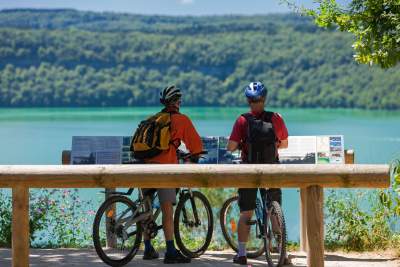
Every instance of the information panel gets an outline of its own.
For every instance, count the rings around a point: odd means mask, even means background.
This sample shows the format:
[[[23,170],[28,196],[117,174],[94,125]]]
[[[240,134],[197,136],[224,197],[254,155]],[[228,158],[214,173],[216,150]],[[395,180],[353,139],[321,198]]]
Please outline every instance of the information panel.
[[[344,141],[342,135],[327,135],[325,136],[289,136],[289,148],[279,150],[280,162],[284,164],[344,164]],[[131,136],[75,136],[72,140],[71,164],[128,164],[133,161],[132,154],[130,151],[130,146]],[[228,141],[228,137],[214,136],[202,137],[203,147],[208,153],[201,158],[199,164],[235,164],[240,163],[240,150],[233,153],[228,152],[226,148]],[[179,149],[186,151],[186,148],[183,142]]]

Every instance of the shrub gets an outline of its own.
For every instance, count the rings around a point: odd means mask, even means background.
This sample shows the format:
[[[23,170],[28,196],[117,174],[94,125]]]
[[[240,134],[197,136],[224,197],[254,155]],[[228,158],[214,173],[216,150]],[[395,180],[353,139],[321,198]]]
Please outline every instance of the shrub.
[[[29,212],[30,218],[29,222],[30,226],[30,243],[32,247],[76,247],[89,246],[91,243],[90,227],[88,221],[94,213],[93,209],[88,209],[92,206],[88,201],[84,202],[79,198],[77,189],[70,190],[68,189],[53,189],[51,190],[45,189],[30,191],[30,207]],[[0,190],[0,246],[5,247],[11,247],[12,202],[10,194],[5,190]]]
[[[392,165],[392,187],[386,190],[360,191],[353,193],[348,191],[340,192],[331,190],[328,193],[325,204],[326,219],[327,219],[325,242],[328,249],[341,249],[359,251],[394,248],[397,249],[399,254],[400,234],[397,229],[399,225],[396,220],[400,215],[400,172],[399,161]]]

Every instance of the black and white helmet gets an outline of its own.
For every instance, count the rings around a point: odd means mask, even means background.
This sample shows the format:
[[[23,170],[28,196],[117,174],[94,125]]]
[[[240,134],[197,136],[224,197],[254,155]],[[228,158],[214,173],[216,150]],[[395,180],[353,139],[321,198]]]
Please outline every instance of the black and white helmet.
[[[173,103],[177,101],[181,98],[182,95],[179,88],[174,85],[170,85],[172,86],[168,86],[161,92],[160,93],[160,103],[166,105]]]

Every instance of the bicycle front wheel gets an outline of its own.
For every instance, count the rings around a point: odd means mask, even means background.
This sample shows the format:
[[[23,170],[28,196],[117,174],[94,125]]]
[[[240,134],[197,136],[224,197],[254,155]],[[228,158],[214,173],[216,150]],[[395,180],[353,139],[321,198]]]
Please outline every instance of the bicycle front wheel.
[[[174,216],[174,230],[176,242],[178,247],[185,256],[193,258],[198,257],[206,251],[211,241],[213,232],[213,216],[211,206],[205,195],[195,190],[192,194],[186,193],[180,198]]]
[[[240,212],[238,204],[238,195],[230,198],[225,201],[222,208],[220,212],[220,223],[222,232],[225,239],[230,247],[236,252],[238,252],[238,248],[237,223],[240,216]],[[250,223],[250,232],[247,244],[247,258],[256,258],[264,253],[264,245],[261,232],[255,216],[254,214]]]
[[[107,264],[111,266],[122,266],[130,262],[137,252],[139,248],[142,234],[140,222],[132,223],[131,220],[136,216],[137,210],[136,206],[129,198],[122,196],[112,196],[105,201],[100,207],[96,214],[93,225],[93,240],[95,249],[99,257]]]
[[[284,218],[283,213],[281,207],[278,202],[272,200],[271,206],[269,209],[269,214],[264,217],[264,227],[266,234],[264,237],[266,257],[267,262],[269,267],[279,267],[283,266],[285,260],[286,254],[286,227]]]

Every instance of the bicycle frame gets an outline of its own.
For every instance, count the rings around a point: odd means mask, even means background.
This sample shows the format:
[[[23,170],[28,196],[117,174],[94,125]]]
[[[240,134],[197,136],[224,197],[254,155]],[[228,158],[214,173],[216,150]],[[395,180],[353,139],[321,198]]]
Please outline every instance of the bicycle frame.
[[[259,226],[260,230],[261,237],[268,239],[270,235],[269,231],[270,231],[269,227],[266,227],[266,231],[264,234],[264,223],[268,222],[270,217],[271,211],[272,208],[267,206],[268,205],[267,198],[268,198],[267,193],[265,188],[259,188],[257,193],[257,197],[256,201],[261,202],[261,207],[260,207],[256,207],[256,214],[257,222]],[[260,215],[258,210],[260,208],[261,208],[261,213]],[[264,214],[263,210],[264,211],[266,212]],[[263,217],[266,216],[266,218]]]
[[[150,219],[155,221],[158,217],[161,212],[161,208],[156,208],[153,214],[152,198],[149,196],[144,196],[142,188],[138,188],[138,199],[134,202],[137,206],[137,208],[133,215],[126,218],[122,218],[130,211],[127,208],[116,220],[116,227],[124,223],[124,228],[128,228],[132,225],[138,222],[146,221]],[[195,219],[194,225],[197,226],[201,225],[201,223],[197,211],[196,205],[192,197],[191,199],[191,203]],[[180,190],[179,195],[180,199],[184,194],[189,193],[191,197],[193,196],[192,191],[189,187],[188,189]],[[183,212],[184,223],[189,223],[187,213],[184,207]],[[128,237],[136,234],[136,231],[134,231],[130,233],[129,232]],[[126,195],[134,191],[130,189],[127,193],[123,193]],[[121,192],[114,192],[113,195],[119,194]],[[161,225],[156,228],[158,230],[162,228]],[[157,195],[153,196],[157,198]]]
[[[134,214],[130,217],[125,219],[121,219],[128,211],[124,212],[117,220],[117,225],[121,224],[126,222],[126,226],[127,228],[136,223],[151,218],[155,221],[158,217],[160,213],[160,208],[157,208],[153,215],[153,210],[151,198],[145,198],[142,189],[138,188],[138,199],[134,203],[138,205],[137,209]],[[179,194],[179,198],[183,196],[187,191],[190,195],[190,197],[192,208],[194,213],[195,221],[195,226],[202,225],[198,217],[197,209],[193,197],[192,190],[189,188],[182,190],[180,190]],[[190,160],[191,154],[185,153],[179,150],[178,152],[178,158],[181,163],[189,162]],[[134,189],[130,188],[127,193],[117,192],[113,192],[114,195],[119,194],[126,195],[131,195]],[[184,223],[188,223],[186,211],[184,207],[183,211]],[[199,154],[206,154],[206,151],[203,151]],[[138,215],[141,211],[142,213]],[[134,232],[132,235],[136,233]]]

